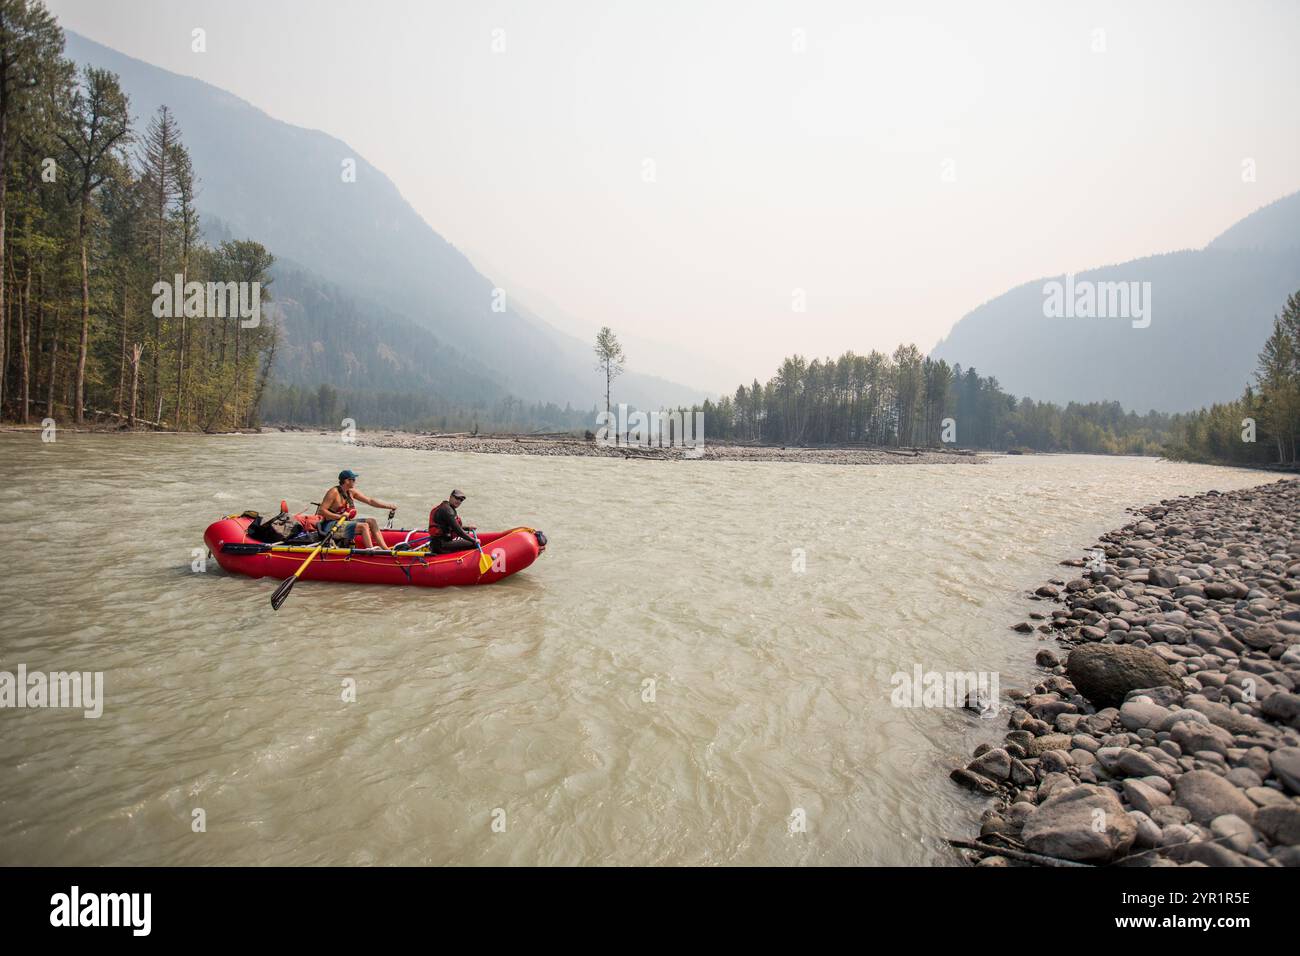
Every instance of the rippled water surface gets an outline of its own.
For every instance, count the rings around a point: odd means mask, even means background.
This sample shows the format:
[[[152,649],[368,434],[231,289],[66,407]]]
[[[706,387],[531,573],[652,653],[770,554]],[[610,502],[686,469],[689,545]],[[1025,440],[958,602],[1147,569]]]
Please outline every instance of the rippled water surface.
[[[12,543],[5,574],[0,669],[104,671],[106,704],[98,721],[69,710],[0,709],[0,864],[940,864],[954,862],[941,837],[967,834],[981,804],[946,780],[949,766],[1004,725],[950,710],[891,707],[891,674],[924,669],[999,671],[1003,689],[1030,680],[1035,641],[1007,629],[1028,610],[1025,591],[1062,572],[1056,564],[1127,520],[1124,508],[1186,493],[1261,484],[1261,473],[1134,459],[1073,456],[997,458],[985,465],[842,466],[462,455],[342,446],[335,438],[286,435],[230,437],[61,435],[53,444],[12,432],[0,437],[10,482],[2,520]],[[343,466],[360,471],[362,491],[400,503],[399,525],[417,525],[454,484],[470,494],[462,514],[486,529],[526,524],[546,530],[551,547],[533,567],[494,587],[437,590],[300,583],[280,613],[268,607],[275,582],[190,570],[205,525],[225,513],[315,502]],[[204,810],[207,832],[192,832],[194,809]],[[357,701],[342,700],[344,680],[356,681]],[[806,832],[790,832],[795,810],[806,815]],[[794,572],[795,548],[805,549],[806,572]]]

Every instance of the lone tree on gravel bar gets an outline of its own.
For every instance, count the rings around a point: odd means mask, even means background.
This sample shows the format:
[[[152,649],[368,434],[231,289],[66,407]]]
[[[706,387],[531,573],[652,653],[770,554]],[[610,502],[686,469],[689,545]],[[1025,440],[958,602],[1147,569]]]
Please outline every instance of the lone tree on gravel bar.
[[[609,326],[604,326],[598,333],[594,350],[598,360],[596,369],[604,373],[606,380],[606,414],[610,413],[610,397],[612,380],[622,373],[626,358],[621,345]]]

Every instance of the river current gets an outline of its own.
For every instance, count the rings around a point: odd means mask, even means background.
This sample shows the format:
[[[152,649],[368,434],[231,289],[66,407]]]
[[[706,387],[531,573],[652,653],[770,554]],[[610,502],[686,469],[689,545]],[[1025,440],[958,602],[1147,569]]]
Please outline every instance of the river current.
[[[1261,484],[1267,474],[1138,458],[1075,456],[997,457],[985,464],[846,466],[471,455],[349,446],[330,435],[184,436],[2,433],[10,480],[2,517],[12,546],[5,574],[0,670],[103,672],[102,717],[72,709],[0,708],[0,864],[953,864],[942,837],[969,834],[982,802],[948,781],[946,771],[1006,725],[949,708],[894,707],[892,675],[915,670],[996,672],[1002,689],[1032,684],[1037,639],[1008,629],[1036,606],[1025,596],[1109,529],[1127,522],[1126,509],[1176,495]],[[202,529],[223,514],[315,502],[345,466],[360,472],[359,490],[399,504],[397,525],[418,526],[454,485],[469,494],[461,514],[484,529],[528,525],[545,530],[551,545],[534,566],[492,587],[437,590],[300,582],[282,611],[268,605],[275,582],[227,575],[202,552]]]

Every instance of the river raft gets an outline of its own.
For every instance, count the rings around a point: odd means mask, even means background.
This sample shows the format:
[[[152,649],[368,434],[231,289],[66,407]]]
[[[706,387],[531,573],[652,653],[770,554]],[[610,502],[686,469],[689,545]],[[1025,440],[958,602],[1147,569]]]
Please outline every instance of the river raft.
[[[428,537],[424,532],[401,529],[385,529],[380,532],[389,551],[326,547],[307,566],[300,577],[305,580],[430,587],[466,586],[493,584],[531,566],[545,549],[545,535],[533,528],[519,527],[503,531],[479,533],[483,553],[493,562],[480,574],[480,552],[472,550],[436,555],[413,546]],[[210,524],[203,535],[206,546],[221,567],[229,573],[283,579],[293,575],[316,548],[315,544],[268,544],[254,540],[247,531],[256,518],[232,514]]]

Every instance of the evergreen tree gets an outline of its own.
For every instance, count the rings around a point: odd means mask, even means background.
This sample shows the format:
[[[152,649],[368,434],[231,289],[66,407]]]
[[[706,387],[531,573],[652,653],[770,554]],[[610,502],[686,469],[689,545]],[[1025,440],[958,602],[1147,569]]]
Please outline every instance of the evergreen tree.
[[[129,139],[129,121],[127,99],[121,90],[116,76],[108,71],[86,67],[68,103],[65,124],[59,135],[70,159],[69,186],[77,208],[77,240],[81,271],[81,318],[76,377],[74,414],[77,424],[84,420],[86,369],[90,330],[90,232],[96,208],[92,203],[93,195],[114,172],[120,161],[115,152]]]

